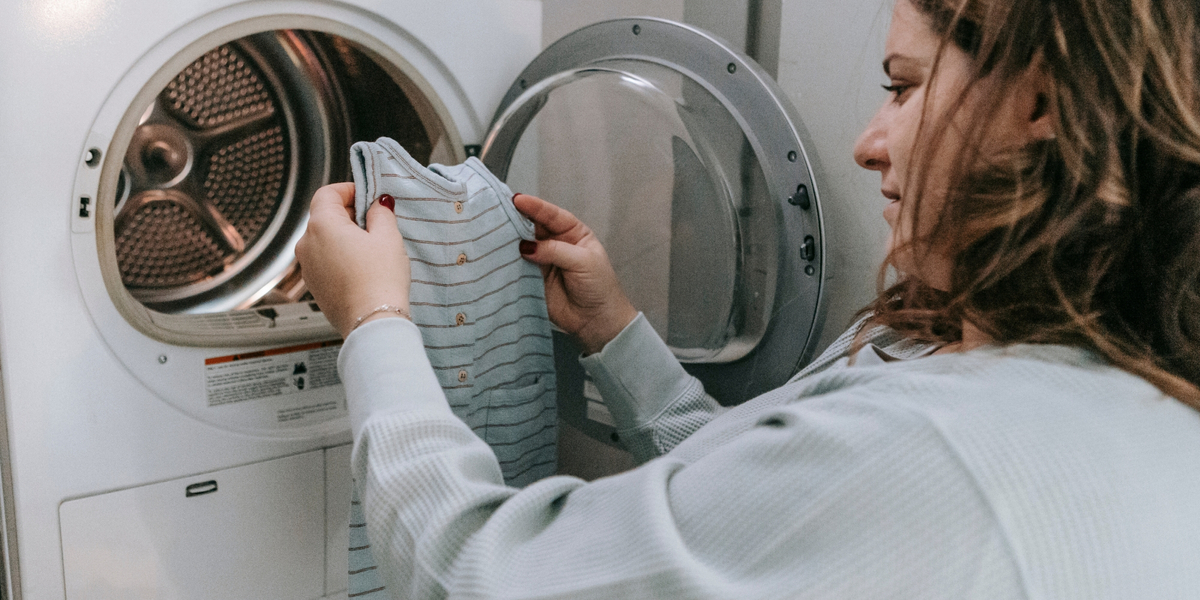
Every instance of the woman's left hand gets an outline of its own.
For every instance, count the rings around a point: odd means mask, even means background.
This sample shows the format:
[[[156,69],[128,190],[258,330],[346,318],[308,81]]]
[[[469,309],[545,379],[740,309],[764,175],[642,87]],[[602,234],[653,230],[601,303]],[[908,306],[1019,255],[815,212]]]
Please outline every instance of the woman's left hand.
[[[394,209],[375,202],[367,212],[365,231],[356,224],[354,217],[354,183],[339,183],[322,187],[314,194],[310,209],[310,218],[305,235],[298,242],[295,250],[305,280],[316,301],[332,325],[345,338],[354,327],[356,319],[385,304],[409,310],[410,264],[395,218]],[[393,312],[381,312],[367,318],[363,321],[397,315]]]

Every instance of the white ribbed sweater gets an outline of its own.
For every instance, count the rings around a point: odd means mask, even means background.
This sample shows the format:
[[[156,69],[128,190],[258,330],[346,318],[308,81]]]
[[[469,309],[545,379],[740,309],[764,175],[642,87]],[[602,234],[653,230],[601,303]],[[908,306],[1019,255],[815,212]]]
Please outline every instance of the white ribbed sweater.
[[[589,483],[568,477],[551,477],[519,490],[503,486],[494,454],[447,408],[413,325],[399,318],[369,322],[348,338],[339,361],[355,434],[354,468],[371,526],[370,535],[389,589],[406,598],[899,598],[1200,599],[1200,415],[1133,376],[1104,364],[1084,350],[1052,346],[985,347],[970,352],[848,368],[845,339],[785,387],[732,409],[720,409],[681,368],[641,316],[599,354],[583,359],[621,428],[622,440],[647,462],[633,471]],[[876,343],[905,350],[906,343],[884,332],[871,336]]]

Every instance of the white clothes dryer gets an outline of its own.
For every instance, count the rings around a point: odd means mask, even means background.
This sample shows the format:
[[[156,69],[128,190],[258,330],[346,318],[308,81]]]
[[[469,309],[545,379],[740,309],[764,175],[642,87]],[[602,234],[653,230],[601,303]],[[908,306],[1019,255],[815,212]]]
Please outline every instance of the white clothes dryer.
[[[582,215],[604,238],[627,290],[684,362],[725,403],[736,403],[782,382],[813,353],[822,334],[827,257],[816,157],[796,111],[770,76],[727,42],[693,27],[651,18],[615,20],[584,28],[539,54],[542,6],[537,0],[481,0],[447,3],[305,0],[198,0],[186,2],[80,0],[56,4],[23,3],[1,26],[0,177],[0,369],[4,396],[0,451],[7,598],[285,599],[345,597],[350,438],[335,363],[340,342],[306,291],[292,251],[305,226],[307,200],[320,184],[345,179],[350,142],[385,135],[398,139],[421,161],[455,163],[476,152],[516,189],[545,196]],[[557,342],[561,415],[594,437],[619,444],[568,340]]]
[[[512,80],[540,49],[541,5],[537,0],[481,0],[450,3],[298,0],[203,0],[184,2],[80,0],[68,2],[12,4],[0,26],[0,120],[5,188],[0,199],[0,356],[5,412],[3,450],[5,597],[31,600],[51,598],[319,598],[345,592],[349,429],[336,370],[337,336],[306,295],[291,252],[306,223],[307,202],[318,185],[347,178],[350,143],[385,135],[400,139],[420,159],[457,163],[482,142],[492,115]]]

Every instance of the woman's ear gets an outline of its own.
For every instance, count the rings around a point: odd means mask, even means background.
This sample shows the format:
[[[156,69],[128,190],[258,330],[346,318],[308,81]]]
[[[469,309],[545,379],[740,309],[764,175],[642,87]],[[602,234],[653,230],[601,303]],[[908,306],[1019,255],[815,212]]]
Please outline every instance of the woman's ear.
[[[1039,56],[1030,66],[1023,77],[1021,89],[1018,93],[1022,97],[1018,102],[1020,114],[1026,122],[1026,133],[1032,141],[1050,140],[1056,138],[1057,108],[1054,99],[1054,90],[1053,79],[1046,70],[1044,62]]]
[[[993,131],[1004,146],[1021,147],[1041,141],[1051,140],[1056,137],[1057,121],[1054,81],[1046,69],[1044,61],[1039,56],[1021,73],[1007,82],[1001,109],[993,126]]]

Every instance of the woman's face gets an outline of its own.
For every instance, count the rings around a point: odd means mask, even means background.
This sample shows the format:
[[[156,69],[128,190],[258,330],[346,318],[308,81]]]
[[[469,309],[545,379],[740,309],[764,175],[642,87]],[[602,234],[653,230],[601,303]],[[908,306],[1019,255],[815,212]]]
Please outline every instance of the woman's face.
[[[939,123],[947,110],[957,99],[970,77],[970,57],[959,48],[949,44],[942,53],[937,78],[931,83],[931,74],[938,53],[940,38],[930,27],[925,16],[907,0],[897,0],[887,40],[883,65],[891,97],[879,110],[856,142],[855,159],[861,167],[881,173],[881,194],[889,201],[882,213],[891,228],[888,244],[889,253],[911,240],[914,205],[913,174],[910,167],[920,149],[915,146],[923,112],[928,102],[927,122]],[[935,218],[944,203],[952,160],[961,147],[958,129],[952,121],[930,163],[922,191],[921,209],[923,229]],[[945,289],[949,284],[950,262],[935,251],[922,252],[921,265],[916,265],[912,249],[892,254],[896,268],[936,288]]]
[[[936,289],[949,289],[952,260],[934,239],[916,250],[906,245],[914,239],[913,225],[919,188],[920,234],[927,236],[945,204],[952,171],[967,153],[965,143],[970,117],[982,100],[978,87],[963,95],[964,89],[972,82],[972,58],[957,46],[948,43],[938,57],[941,38],[909,0],[896,0],[883,63],[891,98],[879,110],[855,144],[855,159],[861,167],[881,173],[883,195],[889,202],[882,212],[891,229],[888,244],[896,268]],[[1038,139],[1054,138],[1053,112],[1047,104],[1052,83],[1036,61],[1008,85],[995,113],[989,113],[980,148],[972,148],[985,156],[1019,147]],[[927,162],[917,138],[923,115],[926,126],[944,128]],[[918,160],[925,171],[923,182],[915,181],[922,176],[910,167]],[[932,77],[935,60],[937,64],[937,77]]]

